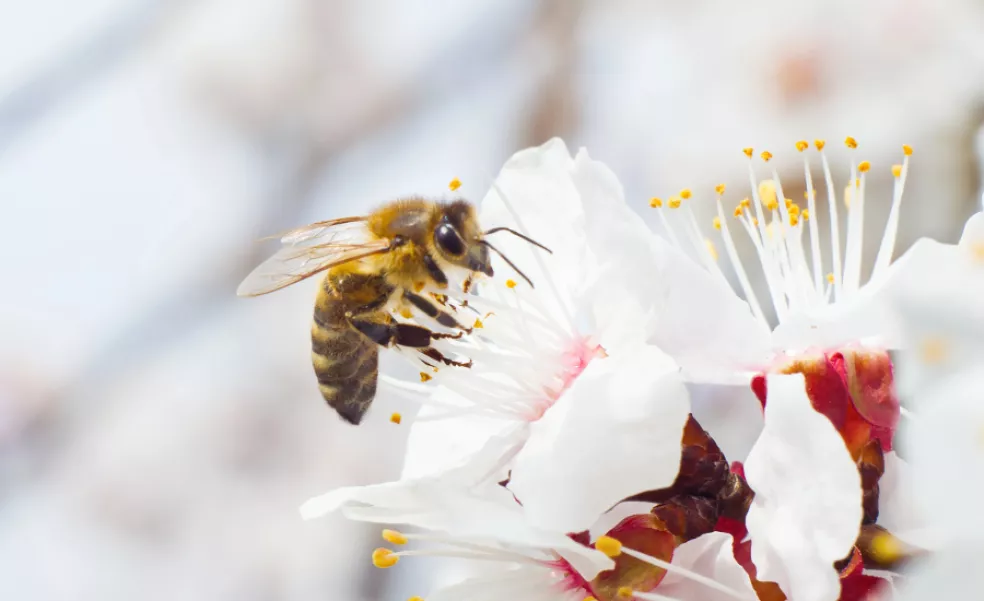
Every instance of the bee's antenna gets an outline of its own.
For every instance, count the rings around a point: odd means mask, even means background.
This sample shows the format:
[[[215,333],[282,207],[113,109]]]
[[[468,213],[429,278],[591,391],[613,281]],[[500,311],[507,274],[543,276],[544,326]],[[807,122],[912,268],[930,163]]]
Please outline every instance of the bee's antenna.
[[[478,240],[479,244],[486,246],[497,254],[518,274],[529,284],[531,288],[535,288],[531,280],[509,259],[500,251],[488,242],[485,240]]]
[[[526,241],[531,244],[536,246],[552,254],[552,251],[548,248],[540,243],[508,227],[495,227],[483,232],[483,235],[487,235],[498,232],[503,231],[510,233]]]

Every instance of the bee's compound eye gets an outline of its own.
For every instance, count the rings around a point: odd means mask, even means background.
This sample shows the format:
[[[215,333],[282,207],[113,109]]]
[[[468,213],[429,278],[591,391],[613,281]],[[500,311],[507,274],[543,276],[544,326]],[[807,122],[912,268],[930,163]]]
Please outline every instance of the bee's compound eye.
[[[465,244],[453,226],[448,223],[442,223],[435,229],[435,241],[442,250],[452,256],[462,256],[465,252]]]

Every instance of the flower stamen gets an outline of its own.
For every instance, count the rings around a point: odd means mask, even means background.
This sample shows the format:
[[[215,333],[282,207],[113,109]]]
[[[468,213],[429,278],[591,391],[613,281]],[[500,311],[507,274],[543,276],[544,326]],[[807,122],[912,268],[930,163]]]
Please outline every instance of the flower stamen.
[[[381,569],[386,569],[394,566],[398,563],[399,558],[392,550],[385,548],[376,548],[372,554],[372,561],[374,566]]]
[[[622,543],[618,540],[612,537],[603,535],[598,538],[595,543],[595,548],[611,558],[617,557],[621,554],[622,548]]]
[[[880,245],[871,277],[874,279],[882,274],[889,266],[894,249],[897,234],[899,218],[899,211],[908,169],[909,158],[912,153],[912,148],[907,145],[903,145],[904,160],[901,166],[893,166],[892,171],[895,177],[892,203],[881,245]]]

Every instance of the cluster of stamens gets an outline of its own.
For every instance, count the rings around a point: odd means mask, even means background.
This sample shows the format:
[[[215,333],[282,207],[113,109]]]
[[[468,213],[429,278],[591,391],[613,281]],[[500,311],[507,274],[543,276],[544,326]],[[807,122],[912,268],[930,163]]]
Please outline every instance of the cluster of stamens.
[[[813,146],[820,156],[827,191],[830,220],[830,270],[822,271],[821,242],[817,223],[816,194],[806,151],[812,146],[803,139],[794,146],[804,156],[805,208],[784,195],[777,170],[771,165],[771,179],[757,180],[753,163],[755,155],[753,148],[742,149],[748,159],[751,194],[736,204],[732,214],[751,241],[761,264],[774,308],[780,321],[789,311],[809,308],[850,297],[860,288],[865,192],[865,179],[872,167],[869,161],[851,162],[849,183],[844,190],[844,205],[848,213],[846,248],[841,253],[840,230],[836,194],[823,140],[815,140]],[[708,269],[723,276],[717,264],[717,252],[713,242],[703,236],[688,201],[693,195],[688,188],[665,204],[661,198],[652,198],[649,206],[659,209],[667,208],[680,215],[672,227],[666,210],[657,211],[671,242],[687,251],[694,251]],[[876,278],[888,267],[894,248],[899,216],[899,208],[912,149],[903,145],[903,163],[890,167],[895,183],[890,213],[871,277]],[[723,207],[725,185],[719,184],[715,188],[717,214],[711,222],[720,235],[742,290],[754,314],[764,322],[766,318],[739,257]],[[845,146],[852,152],[859,145],[853,137],[846,137]],[[773,154],[765,150],[758,155],[765,164],[770,164]]]

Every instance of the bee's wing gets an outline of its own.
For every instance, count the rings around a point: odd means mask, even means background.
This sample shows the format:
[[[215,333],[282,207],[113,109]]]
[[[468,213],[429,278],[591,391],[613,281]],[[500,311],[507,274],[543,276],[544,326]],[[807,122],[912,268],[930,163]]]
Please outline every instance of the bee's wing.
[[[361,223],[365,217],[351,217],[334,220],[314,223],[285,233],[281,237],[282,247],[272,256],[263,262],[244,279],[237,290],[238,296],[257,296],[273,292],[303,280],[334,266],[389,251],[390,241],[383,239],[366,239],[364,228]],[[357,223],[357,227],[343,227],[344,225]]]

